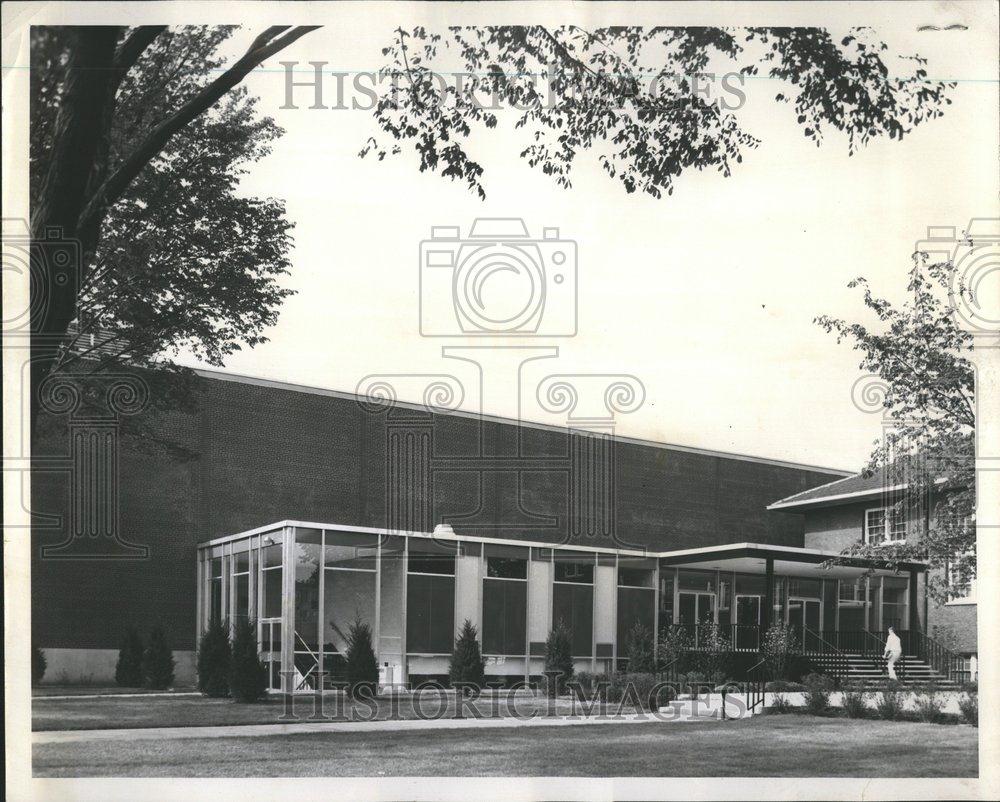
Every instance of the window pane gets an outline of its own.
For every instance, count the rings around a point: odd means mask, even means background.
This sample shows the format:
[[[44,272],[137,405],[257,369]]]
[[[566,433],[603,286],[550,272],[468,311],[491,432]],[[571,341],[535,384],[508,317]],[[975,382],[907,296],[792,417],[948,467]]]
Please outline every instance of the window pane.
[[[315,652],[318,648],[319,602],[319,575],[320,545],[316,543],[304,543],[296,541],[294,561],[295,569],[295,651],[307,647]]]
[[[281,617],[282,590],[282,568],[278,568],[263,571],[264,609],[263,616],[266,618]]]
[[[498,578],[527,579],[527,560],[522,558],[500,557],[487,557],[487,576]]]
[[[219,621],[222,617],[222,581],[221,577],[214,577],[211,581],[210,617],[212,621]]]
[[[717,578],[715,571],[703,571],[687,569],[680,569],[678,580],[680,590],[694,590],[706,592],[714,592]]]
[[[265,545],[263,549],[263,566],[266,568],[282,566],[282,548],[281,544],[273,544],[271,545]]]
[[[792,577],[794,578],[789,578],[789,596],[798,597],[820,598],[821,594],[821,580],[817,579]]]
[[[645,626],[652,638],[654,623],[654,615],[655,595],[651,589],[646,589],[619,587],[618,593],[617,640],[619,657],[627,657],[628,634],[637,621]]]
[[[652,570],[640,568],[633,568],[619,567],[618,578],[618,584],[622,586],[653,588],[654,574]]]
[[[234,558],[235,563],[234,568],[234,573],[245,573],[249,571],[250,561],[250,552],[247,551],[235,553]]]
[[[554,569],[554,577],[556,581],[589,584],[593,584],[594,566],[593,558],[566,557],[557,553]]]
[[[326,531],[325,542],[325,567],[348,568],[375,571],[378,541],[377,536],[368,534],[333,531]]]
[[[485,579],[483,590],[483,653],[493,655],[524,655],[526,649],[527,583]]]
[[[235,595],[233,615],[235,621],[247,620],[249,613],[249,574],[240,574],[235,577]]]
[[[585,585],[553,585],[553,626],[560,621],[570,630],[573,656],[584,657],[591,657],[593,646],[593,587]]]
[[[407,577],[407,653],[450,654],[454,643],[454,577],[416,575],[412,574]]]
[[[408,559],[408,570],[412,572],[426,574],[455,575],[455,559],[454,555],[415,553],[410,552]]]
[[[221,577],[223,572],[222,565],[222,557],[216,557],[211,560],[211,576],[214,578]]]
[[[361,572],[329,570],[325,572],[324,603],[325,614],[323,628],[324,652],[346,654],[350,626],[358,619],[372,628],[374,637],[375,599],[375,574]]]

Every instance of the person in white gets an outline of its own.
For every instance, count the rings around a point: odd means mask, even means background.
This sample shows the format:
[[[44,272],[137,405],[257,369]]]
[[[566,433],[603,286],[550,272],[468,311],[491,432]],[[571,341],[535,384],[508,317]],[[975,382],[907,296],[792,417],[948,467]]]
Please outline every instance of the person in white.
[[[895,632],[891,625],[888,629],[888,634],[883,656],[887,661],[888,676],[893,680],[898,679],[894,669],[895,664],[900,658],[902,654],[901,642],[899,637]]]

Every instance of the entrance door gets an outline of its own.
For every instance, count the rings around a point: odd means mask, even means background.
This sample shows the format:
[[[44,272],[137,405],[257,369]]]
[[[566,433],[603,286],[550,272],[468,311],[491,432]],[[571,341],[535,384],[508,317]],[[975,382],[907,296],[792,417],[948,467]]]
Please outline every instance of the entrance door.
[[[715,593],[681,592],[679,596],[679,623],[683,625],[691,640],[693,645],[696,649],[702,636],[702,626],[714,622]]]
[[[758,595],[736,595],[736,618],[735,649],[755,650],[759,648],[759,632],[762,598]]]
[[[789,598],[788,621],[789,626],[795,630],[797,641],[804,651],[814,651],[820,648],[819,634],[821,615],[821,604],[819,599]]]

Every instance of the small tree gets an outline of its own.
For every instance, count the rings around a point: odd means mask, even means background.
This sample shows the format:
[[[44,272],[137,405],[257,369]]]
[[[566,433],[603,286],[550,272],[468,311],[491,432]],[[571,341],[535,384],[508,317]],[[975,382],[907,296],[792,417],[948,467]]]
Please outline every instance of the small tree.
[[[229,694],[229,681],[232,653],[229,637],[229,624],[213,617],[203,634],[199,646],[197,657],[198,688],[204,695],[212,697],[223,697]]]
[[[121,687],[137,688],[142,686],[143,682],[142,666],[143,652],[143,646],[141,637],[136,627],[129,627],[125,632],[119,652],[115,674],[116,684]]]
[[[34,645],[32,647],[32,684],[38,684],[44,676],[47,666],[47,660],[44,651]]]
[[[142,670],[143,686],[152,689],[165,689],[170,687],[174,680],[174,671],[175,663],[170,645],[161,626],[156,626],[151,631],[149,644],[143,652],[142,663]]]
[[[681,657],[692,649],[691,639],[685,627],[668,625],[662,629],[657,649],[657,660],[659,669],[664,669],[678,661]],[[674,670],[679,670],[679,666],[674,664]]]
[[[229,687],[232,698],[239,702],[254,702],[265,696],[267,688],[267,671],[259,656],[256,638],[256,623],[242,618],[237,621],[232,642],[232,655],[229,674]]]
[[[789,658],[795,651],[796,635],[795,630],[780,621],[775,621],[767,629],[762,640],[760,650],[762,658],[766,661],[772,679],[785,679],[788,670]]]
[[[651,673],[655,670],[653,649],[652,632],[640,621],[636,619],[628,634],[627,648],[628,668],[629,673]]]
[[[478,688],[482,688],[485,684],[484,660],[481,654],[477,634],[477,630],[470,620],[466,619],[456,640],[449,664],[449,678],[452,684],[459,683],[468,683]]]
[[[362,689],[367,689],[373,697],[377,689],[378,679],[378,666],[372,643],[372,632],[370,626],[358,617],[350,626],[347,637],[346,669],[349,695],[353,698]]]
[[[568,682],[572,679],[574,670],[573,666],[571,634],[563,621],[559,620],[550,632],[545,644],[545,674],[555,674],[554,681],[548,678],[546,690],[549,696],[555,696],[563,693]]]
[[[699,640],[701,663],[702,670],[710,681],[715,682],[722,681],[731,661],[732,650],[730,641],[724,629],[715,622],[708,622],[703,628]]]

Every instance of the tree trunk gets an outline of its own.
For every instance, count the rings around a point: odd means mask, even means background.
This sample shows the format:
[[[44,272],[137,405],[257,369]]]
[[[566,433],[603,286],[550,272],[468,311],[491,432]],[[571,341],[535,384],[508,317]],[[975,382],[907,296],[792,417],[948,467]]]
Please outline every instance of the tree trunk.
[[[96,243],[96,231],[81,241],[78,221],[105,147],[108,106],[113,102],[115,48],[121,32],[118,26],[81,26],[73,29],[64,92],[55,124],[48,169],[32,208],[30,225],[33,268],[31,272],[31,405],[33,424],[37,413],[40,387],[55,360],[69,324],[75,315],[76,299],[84,267],[92,256]]]

